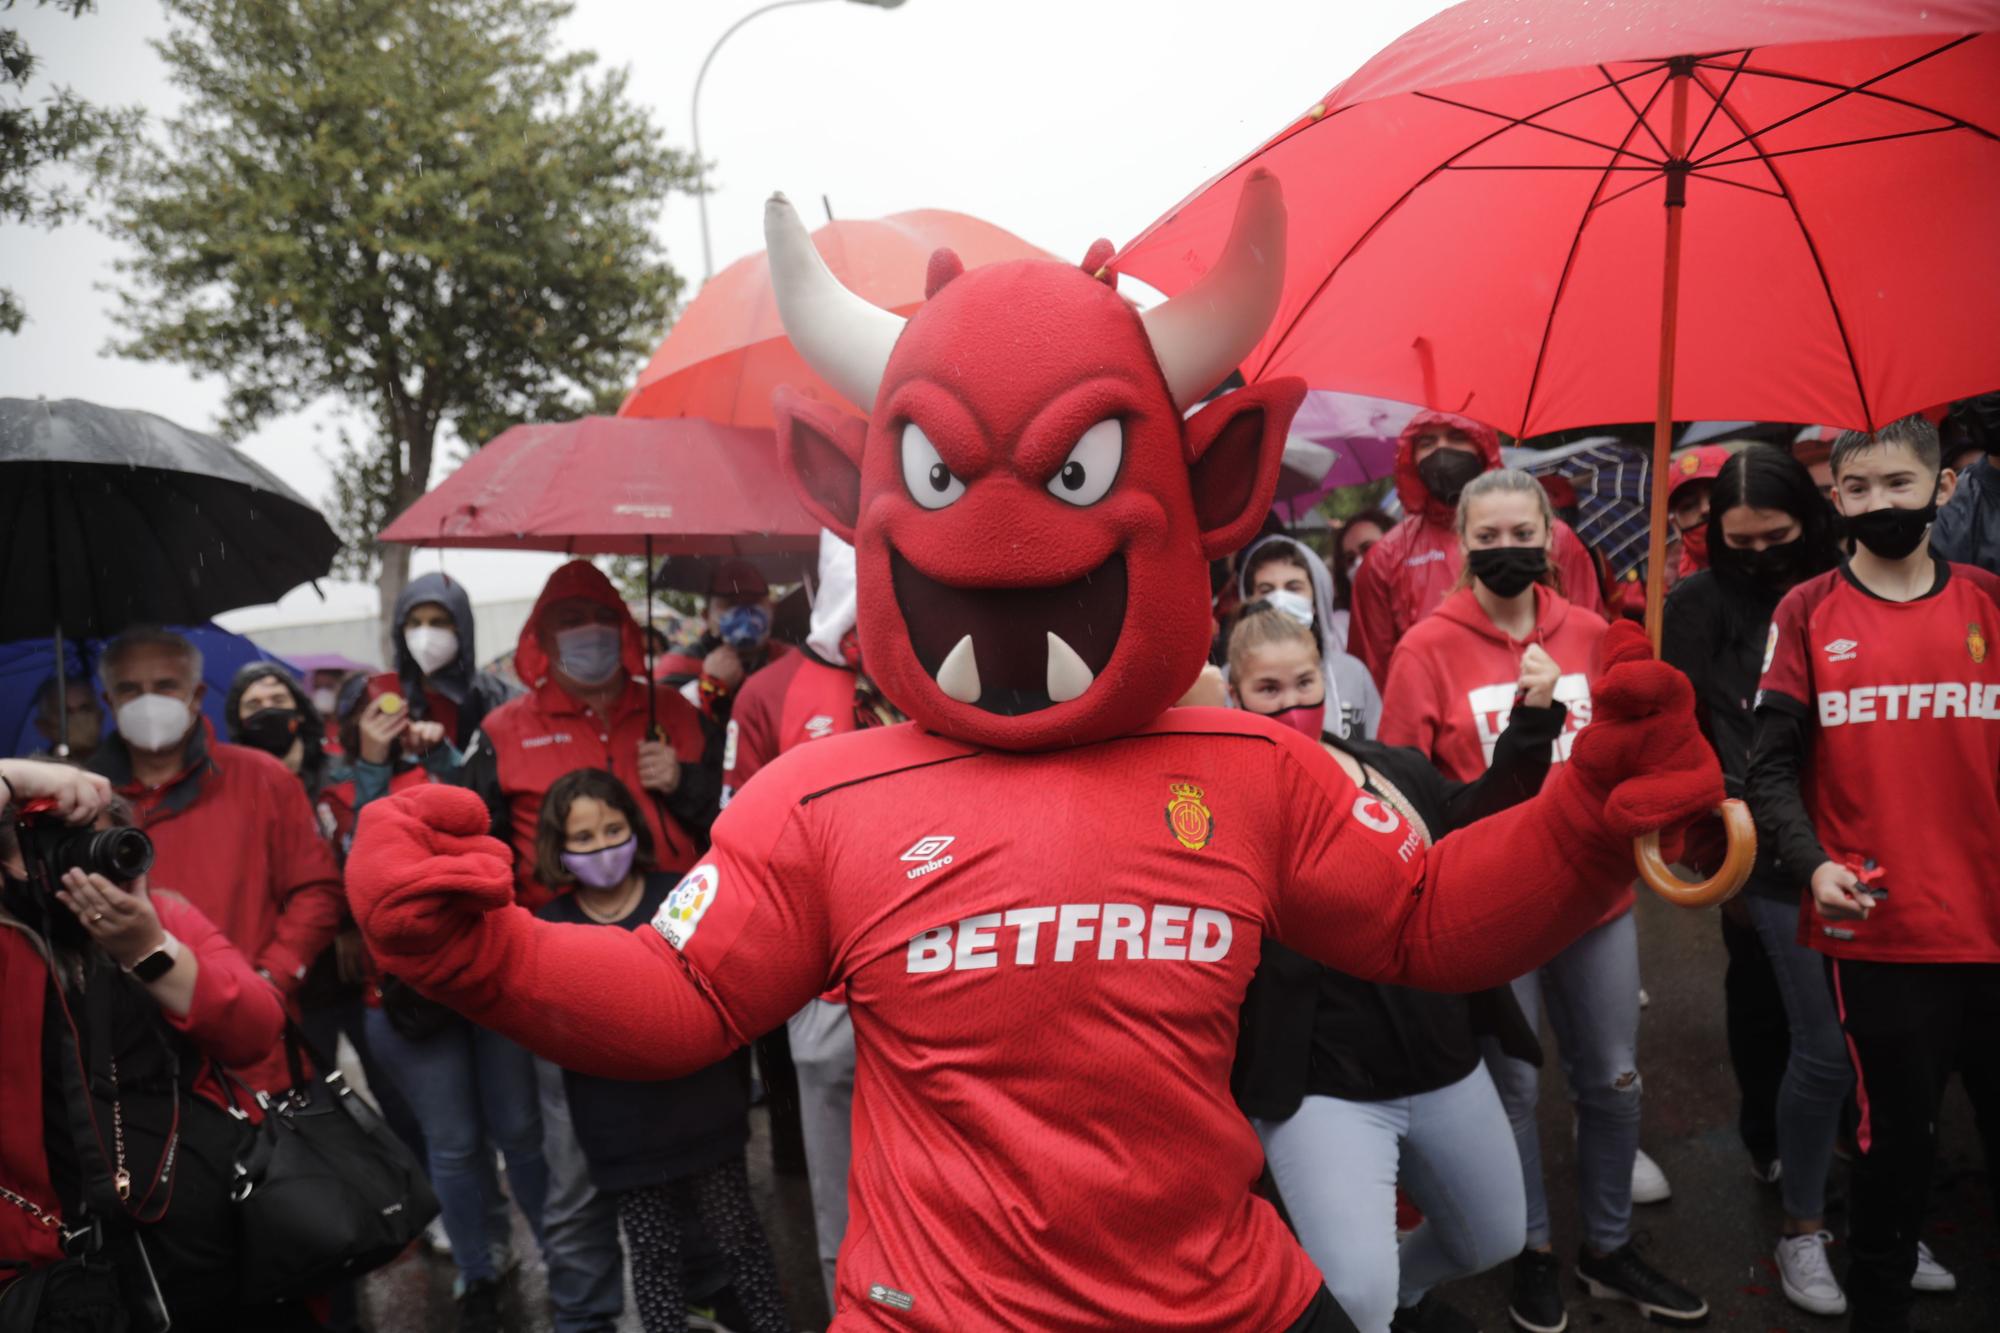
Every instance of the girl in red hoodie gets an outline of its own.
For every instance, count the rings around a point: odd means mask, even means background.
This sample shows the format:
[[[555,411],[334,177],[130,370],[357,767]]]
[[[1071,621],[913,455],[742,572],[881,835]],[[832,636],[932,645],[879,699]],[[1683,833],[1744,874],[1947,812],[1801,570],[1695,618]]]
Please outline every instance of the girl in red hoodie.
[[[1569,721],[1554,746],[1553,762],[1566,762],[1576,732],[1591,719],[1590,672],[1607,622],[1564,599],[1550,555],[1557,528],[1545,491],[1530,474],[1516,470],[1495,470],[1472,479],[1461,493],[1455,523],[1464,563],[1457,586],[1435,613],[1411,627],[1393,652],[1384,693],[1382,741],[1418,748],[1450,777],[1467,782],[1485,770],[1516,705],[1566,703]],[[1532,1026],[1545,1008],[1577,1107],[1580,1208],[1585,1230],[1576,1273],[1590,1294],[1627,1301],[1659,1322],[1690,1324],[1706,1319],[1707,1304],[1645,1263],[1629,1244],[1632,1189],[1638,1142],[1640,1081],[1636,1069],[1639,975],[1629,894],[1597,925],[1538,971],[1514,981],[1515,995]],[[1491,1047],[1486,1059],[1513,1125],[1527,1199],[1527,1248],[1516,1262],[1510,1318],[1528,1333],[1556,1333],[1567,1326],[1553,1251],[1536,1122],[1537,1069]]]

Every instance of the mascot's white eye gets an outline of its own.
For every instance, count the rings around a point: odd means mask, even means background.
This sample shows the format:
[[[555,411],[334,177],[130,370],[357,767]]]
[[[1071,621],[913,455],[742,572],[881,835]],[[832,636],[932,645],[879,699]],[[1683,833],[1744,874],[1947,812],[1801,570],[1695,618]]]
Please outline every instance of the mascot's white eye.
[[[935,510],[949,506],[965,494],[965,483],[951,472],[922,430],[913,421],[904,425],[901,448],[901,465],[906,487],[914,500],[923,508]]]
[[[1078,506],[1092,505],[1104,497],[1117,477],[1122,459],[1122,426],[1117,419],[1105,419],[1085,431],[1047,487],[1050,493],[1070,504]]]

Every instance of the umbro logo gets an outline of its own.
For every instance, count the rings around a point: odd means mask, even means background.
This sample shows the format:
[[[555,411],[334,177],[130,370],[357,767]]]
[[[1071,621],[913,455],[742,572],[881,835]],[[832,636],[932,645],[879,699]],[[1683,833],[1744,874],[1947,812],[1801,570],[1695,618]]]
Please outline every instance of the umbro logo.
[[[955,841],[955,835],[933,835],[919,840],[900,856],[900,861],[918,863],[906,872],[906,877],[913,880],[934,872],[952,864],[954,858],[946,851]]]
[[[1856,658],[1857,641],[1845,638],[1839,638],[1824,645],[1822,650],[1827,656],[1827,660],[1834,663],[1850,661]]]

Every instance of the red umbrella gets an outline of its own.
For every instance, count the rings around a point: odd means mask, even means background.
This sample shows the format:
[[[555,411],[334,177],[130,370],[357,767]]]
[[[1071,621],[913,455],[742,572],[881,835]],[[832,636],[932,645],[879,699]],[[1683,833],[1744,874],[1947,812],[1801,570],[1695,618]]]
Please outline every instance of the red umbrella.
[[[1765,0],[1469,0],[1412,29],[1253,154],[1151,226],[1113,262],[1171,295],[1189,286],[1219,254],[1243,176],[1254,164],[1282,179],[1291,216],[1285,295],[1270,332],[1242,367],[1247,377],[1299,374],[1315,384],[1461,410],[1518,434],[1653,416],[1656,424],[1648,619],[1657,644],[1663,573],[1666,463],[1673,419],[1742,417],[1876,426],[1900,414],[2000,384],[2000,348],[1985,324],[2000,295],[2000,140],[2000,2],[1969,0],[1915,6],[1898,0]],[[1730,891],[1728,868],[1693,898]],[[1748,815],[1740,810],[1734,860],[1745,851]],[[1642,851],[1648,882],[1674,893]]]
[[[771,431],[722,426],[698,419],[647,421],[595,416],[569,422],[514,426],[474,453],[446,480],[418,500],[382,533],[382,540],[414,545],[562,551],[577,554],[791,555],[809,563],[817,549],[818,526],[799,505],[782,476]]]
[[[845,401],[793,351],[780,322],[771,289],[768,258],[760,252],[731,264],[707,283],[654,354],[619,413],[620,417],[699,417],[740,426],[771,426],[770,400],[773,389],[784,384],[835,402]],[[941,246],[955,250],[968,268],[1020,258],[1054,258],[1005,230],[970,216],[942,210],[915,210],[872,221],[833,221],[813,233],[814,244],[844,286],[881,308],[906,316],[922,303],[929,256]]]

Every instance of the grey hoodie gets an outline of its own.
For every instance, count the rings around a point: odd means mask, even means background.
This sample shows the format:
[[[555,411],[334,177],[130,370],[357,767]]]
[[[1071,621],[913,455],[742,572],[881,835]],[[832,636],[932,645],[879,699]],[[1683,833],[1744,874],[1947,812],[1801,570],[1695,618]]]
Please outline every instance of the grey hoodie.
[[[1338,625],[1333,607],[1332,578],[1327,566],[1310,548],[1290,537],[1274,535],[1261,539],[1248,549],[1239,565],[1239,590],[1245,603],[1256,600],[1249,585],[1249,575],[1259,562],[1259,553],[1275,545],[1284,549],[1286,557],[1306,568],[1313,587],[1314,619],[1313,629],[1319,641],[1326,684],[1325,727],[1342,738],[1372,738],[1378,733],[1382,700],[1374,682],[1362,661],[1346,652],[1338,636]]]

